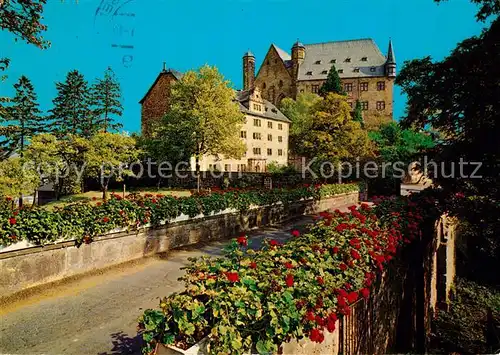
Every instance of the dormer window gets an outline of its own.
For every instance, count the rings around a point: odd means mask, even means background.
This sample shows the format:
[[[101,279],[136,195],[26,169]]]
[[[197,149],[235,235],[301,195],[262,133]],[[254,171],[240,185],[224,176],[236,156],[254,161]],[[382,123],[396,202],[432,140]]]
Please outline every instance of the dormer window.
[[[362,57],[361,60],[362,61],[366,62],[367,61],[367,57]]]
[[[321,64],[321,60],[318,60],[314,63],[317,64]]]
[[[336,63],[336,59],[332,59],[330,62],[331,64],[335,64]]]
[[[345,59],[345,62],[351,62],[351,57],[350,59],[349,57]]]
[[[343,73],[343,69],[338,69],[338,73]]]
[[[307,73],[306,71],[306,75],[312,75],[312,71],[308,71]]]
[[[376,70],[376,68],[375,67],[371,67],[370,70],[371,72],[375,72]]]
[[[323,70],[322,73],[322,74],[326,74],[329,72],[327,70]]]
[[[354,70],[352,70],[356,73],[359,73],[360,69],[358,68],[354,68]]]

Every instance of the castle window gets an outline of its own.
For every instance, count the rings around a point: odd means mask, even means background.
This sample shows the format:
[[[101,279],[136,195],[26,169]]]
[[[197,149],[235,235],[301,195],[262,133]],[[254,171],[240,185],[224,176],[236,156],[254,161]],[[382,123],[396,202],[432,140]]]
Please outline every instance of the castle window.
[[[368,82],[362,82],[364,83],[360,83],[360,91],[368,91]]]
[[[272,135],[270,134],[269,133],[267,137],[268,141],[272,141]]]
[[[282,136],[278,136],[278,142],[280,142],[281,144],[282,140]]]
[[[358,68],[354,68],[353,72],[354,70],[354,72],[358,72],[361,70]]]
[[[338,69],[338,73],[343,73],[343,69]]]
[[[253,134],[253,139],[257,140],[261,140],[261,133],[255,132]]]
[[[312,75],[312,71],[308,71],[307,73],[306,71],[306,75]]]
[[[272,129],[273,128],[273,124],[270,120],[269,122],[268,120],[267,127]]]
[[[366,62],[367,61],[367,57],[362,57],[361,60],[362,61]]]
[[[377,101],[376,104],[376,109],[379,110],[384,110],[385,108],[385,101]]]
[[[385,83],[384,81],[381,81],[377,82],[377,90],[380,91],[384,91],[385,89]]]
[[[349,62],[347,63],[351,62],[351,58],[349,57],[345,59],[345,62]]]
[[[266,63],[268,66],[270,64],[269,60],[267,60]]]
[[[311,85],[311,92],[314,93],[318,93],[319,91],[319,85]]]
[[[353,90],[353,84],[351,83],[345,83],[344,86],[344,91],[348,92],[352,92]]]
[[[317,64],[321,64],[321,60],[318,60],[314,63]]]
[[[323,70],[322,73],[323,74],[328,74],[328,71],[327,70]]]
[[[230,164],[225,164],[224,166],[224,170],[227,172],[230,171]]]
[[[375,72],[376,70],[376,68],[375,67],[371,67],[370,70],[371,72]]]
[[[278,156],[282,156],[283,154],[283,150],[282,149],[278,149]]]
[[[266,89],[266,83],[263,83],[262,85],[263,89]]]
[[[281,88],[283,85],[283,80],[280,80],[278,86]]]
[[[336,63],[336,59],[332,59],[330,62],[331,64],[335,64]]]
[[[253,154],[256,155],[260,155],[261,153],[261,148],[253,148]]]
[[[300,89],[300,93],[304,93],[304,89]]]
[[[267,155],[270,156],[272,155],[272,149],[268,148],[267,151]]]
[[[280,122],[278,125],[278,129],[281,130],[283,129],[283,126]]]
[[[363,101],[360,103],[361,105],[362,110],[368,110],[368,101]]]
[[[259,111],[263,110],[262,109],[261,105],[259,104],[253,104],[253,106],[254,110]]]
[[[255,127],[261,127],[261,120],[259,119],[254,119],[253,124]]]
[[[240,131],[240,137],[243,138],[247,138],[247,134],[246,133],[248,132],[244,131]]]

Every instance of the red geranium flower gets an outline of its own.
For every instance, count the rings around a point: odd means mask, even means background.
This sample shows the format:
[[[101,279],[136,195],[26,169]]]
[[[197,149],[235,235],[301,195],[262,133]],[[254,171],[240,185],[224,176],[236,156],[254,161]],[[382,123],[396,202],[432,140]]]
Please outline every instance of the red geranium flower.
[[[8,196],[6,198],[7,201],[12,201],[12,197]]]
[[[347,299],[349,303],[354,303],[358,298],[358,293],[354,291],[350,292],[347,296]]]
[[[110,219],[107,217],[105,217],[101,220],[105,223],[108,223]]]
[[[324,322],[323,318],[322,318],[318,315],[316,315],[315,319],[316,323],[320,326],[324,326]]]
[[[354,249],[351,249],[350,252],[351,255],[354,259],[359,260],[361,257],[358,251]]]
[[[229,281],[234,283],[239,281],[239,276],[237,272],[225,272],[226,276]]]
[[[10,219],[9,217],[9,222],[11,225],[15,225],[17,223],[16,218],[12,217]]]
[[[257,264],[255,262],[251,262],[249,266],[251,269],[255,269],[257,266]]]
[[[332,321],[329,317],[327,324],[327,328],[328,332],[333,333],[335,330],[335,321]]]
[[[292,230],[291,234],[293,235],[291,236],[298,237],[300,236],[300,232],[297,230]]]
[[[370,292],[368,288],[364,288],[360,290],[360,293],[366,300],[369,296]]]
[[[306,314],[306,319],[310,321],[314,321],[315,319],[314,313],[312,311],[308,311]]]
[[[339,265],[339,268],[343,271],[347,270],[347,268],[348,268],[346,264],[342,263]]]
[[[319,276],[318,275],[317,280],[318,284],[322,285],[324,284],[324,280],[323,277]]]
[[[339,252],[339,248],[337,247],[333,247],[332,250],[333,253],[336,254]]]
[[[324,341],[324,336],[322,332],[318,329],[314,328],[316,329],[312,329],[310,335],[310,340],[314,342],[321,343]]]
[[[292,269],[293,267],[293,265],[289,262],[285,262],[285,264],[284,264],[287,269]]]
[[[237,238],[237,242],[242,246],[246,246],[248,245],[248,241],[246,237],[247,236],[241,236]]]
[[[287,287],[292,287],[294,283],[294,278],[292,274],[287,274],[285,280]]]
[[[270,240],[269,244],[274,247],[279,245],[279,242],[277,240],[273,239],[271,240]]]

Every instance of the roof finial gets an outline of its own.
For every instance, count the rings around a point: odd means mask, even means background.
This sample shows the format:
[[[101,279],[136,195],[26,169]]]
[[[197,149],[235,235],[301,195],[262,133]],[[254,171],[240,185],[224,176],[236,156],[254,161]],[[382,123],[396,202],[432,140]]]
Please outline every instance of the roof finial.
[[[166,62],[163,62],[163,70],[161,71],[166,72],[166,68],[167,70],[166,66]]]

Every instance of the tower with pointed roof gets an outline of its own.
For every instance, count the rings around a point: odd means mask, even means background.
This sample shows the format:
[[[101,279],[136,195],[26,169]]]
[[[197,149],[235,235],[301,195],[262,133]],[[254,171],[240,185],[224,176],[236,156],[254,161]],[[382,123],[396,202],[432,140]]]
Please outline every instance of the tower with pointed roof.
[[[386,73],[387,77],[391,78],[395,78],[396,76],[396,61],[393,48],[392,42],[391,38],[389,41],[389,45],[387,54],[386,69]]]

